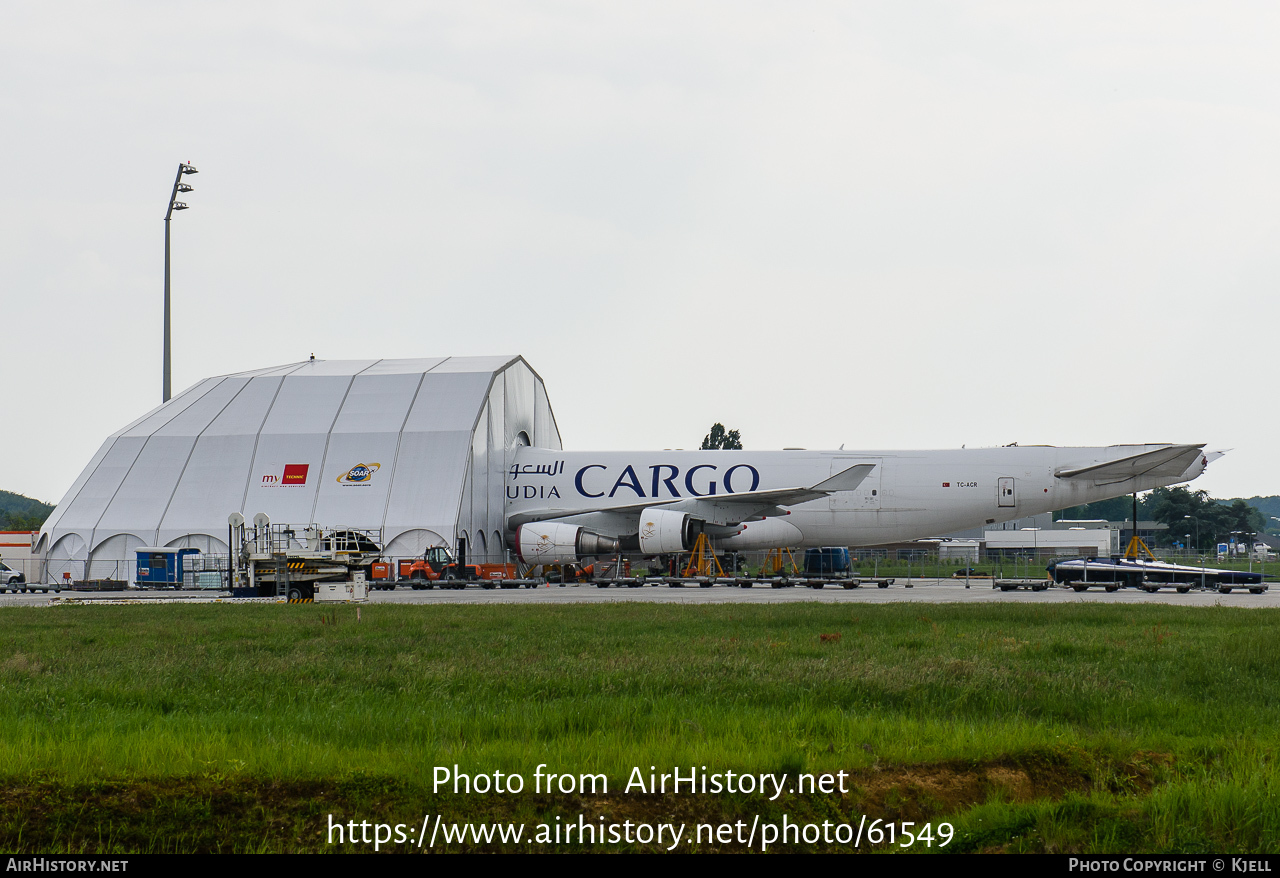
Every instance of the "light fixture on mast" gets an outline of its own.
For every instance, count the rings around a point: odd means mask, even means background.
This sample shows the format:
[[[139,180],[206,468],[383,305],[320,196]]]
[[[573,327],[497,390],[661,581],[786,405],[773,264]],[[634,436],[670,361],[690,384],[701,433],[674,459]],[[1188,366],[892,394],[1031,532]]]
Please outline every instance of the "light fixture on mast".
[[[171,335],[170,304],[170,222],[173,212],[188,209],[188,204],[176,200],[179,194],[193,191],[194,187],[183,181],[183,176],[198,173],[197,169],[191,164],[183,162],[179,164],[173,188],[164,220],[165,226],[164,281],[163,325],[162,402],[167,402],[171,397]]]

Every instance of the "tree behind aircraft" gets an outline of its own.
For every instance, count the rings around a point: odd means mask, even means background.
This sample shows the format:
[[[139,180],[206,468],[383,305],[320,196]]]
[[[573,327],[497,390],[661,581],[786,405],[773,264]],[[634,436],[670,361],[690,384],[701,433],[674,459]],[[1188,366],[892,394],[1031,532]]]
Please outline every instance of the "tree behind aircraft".
[[[1192,491],[1182,486],[1170,488],[1157,488],[1151,493],[1150,512],[1152,519],[1168,526],[1170,540],[1182,541],[1189,532],[1196,552],[1212,551],[1218,542],[1226,542],[1232,533],[1247,534],[1264,531],[1266,520],[1262,513],[1242,499],[1236,499],[1229,504],[1214,500],[1205,490]]]
[[[1263,532],[1268,520],[1266,514],[1257,507],[1257,501],[1271,498],[1222,500],[1213,498],[1204,490],[1195,491],[1180,486],[1171,488],[1158,488],[1139,497],[1139,519],[1155,521],[1168,526],[1168,531],[1158,538],[1162,545],[1182,544],[1190,533],[1195,551],[1212,551],[1218,542],[1226,541],[1233,532],[1244,534]],[[1125,496],[1070,508],[1054,514],[1054,519],[1103,519],[1111,521],[1128,521],[1131,517],[1131,497]]]
[[[738,430],[726,431],[723,425],[717,421],[712,427],[709,433],[704,439],[701,446],[701,450],[739,450],[743,449]]]

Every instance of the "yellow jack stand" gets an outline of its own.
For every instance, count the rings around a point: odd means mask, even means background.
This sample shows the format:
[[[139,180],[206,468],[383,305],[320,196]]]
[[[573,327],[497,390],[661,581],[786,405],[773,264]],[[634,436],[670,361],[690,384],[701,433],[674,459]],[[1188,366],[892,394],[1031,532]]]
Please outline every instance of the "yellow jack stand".
[[[771,576],[779,572],[784,572],[785,562],[790,561],[792,575],[798,575],[799,568],[789,548],[776,548],[770,550],[762,566],[761,576]]]
[[[1124,553],[1123,557],[1127,559],[1138,559],[1144,555],[1152,561],[1156,560],[1155,556],[1145,544],[1143,540],[1135,534],[1130,540]]]
[[[705,533],[699,533],[688,563],[682,571],[682,577],[699,576],[709,577],[713,575],[723,578],[724,574],[708,538]]]
[[[1133,534],[1123,555],[1124,558],[1137,560],[1144,555],[1150,560],[1155,561],[1156,557],[1145,544],[1143,540],[1138,536],[1139,524],[1138,516],[1139,510],[1137,494],[1133,494],[1132,516]]]

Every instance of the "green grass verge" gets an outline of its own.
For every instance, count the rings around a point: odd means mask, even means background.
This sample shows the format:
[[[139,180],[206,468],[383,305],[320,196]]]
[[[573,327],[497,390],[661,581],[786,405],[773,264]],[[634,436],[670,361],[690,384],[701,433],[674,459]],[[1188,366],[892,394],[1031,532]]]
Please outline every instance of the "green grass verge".
[[[251,605],[13,608],[0,615],[0,839],[8,850],[324,850],[323,816],[417,822],[421,814],[447,812],[452,819],[521,819],[588,808],[612,816],[677,813],[708,820],[755,813],[817,817],[866,813],[886,819],[949,820],[958,828],[951,850],[1152,851],[1179,850],[1276,850],[1280,824],[1274,754],[1280,733],[1280,662],[1271,610],[1096,605],[668,605],[621,603],[555,606],[392,606],[342,607]],[[851,772],[854,789],[846,796],[785,796],[772,804],[750,796],[618,796],[634,765],[757,772]],[[436,796],[430,791],[434,766],[456,764],[465,772],[532,772],[543,762],[553,771],[606,773],[614,796]]]

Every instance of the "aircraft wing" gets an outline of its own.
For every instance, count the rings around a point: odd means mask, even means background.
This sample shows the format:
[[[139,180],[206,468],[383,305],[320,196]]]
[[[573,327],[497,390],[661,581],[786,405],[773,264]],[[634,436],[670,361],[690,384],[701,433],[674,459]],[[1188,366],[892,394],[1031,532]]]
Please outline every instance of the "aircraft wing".
[[[855,490],[870,473],[877,464],[856,464],[825,480],[809,487],[794,487],[675,499],[664,501],[653,500],[646,502],[617,506],[602,506],[589,508],[530,511],[510,516],[508,523],[513,526],[536,521],[564,518],[595,512],[637,514],[645,509],[657,507],[691,514],[712,524],[735,525],[747,520],[764,516],[786,514],[779,507],[793,505],[821,498],[835,492]]]
[[[1174,477],[1180,475],[1193,465],[1203,452],[1204,444],[1192,445],[1174,445],[1118,459],[1076,468],[1061,469],[1055,472],[1055,476],[1060,479],[1087,480],[1102,484],[1123,481],[1143,476]]]

